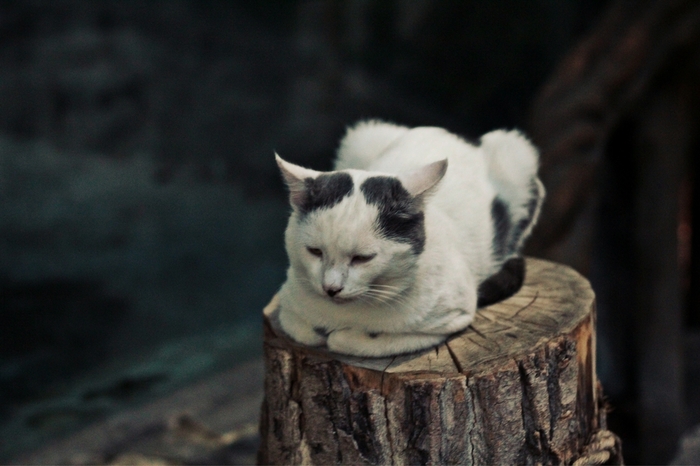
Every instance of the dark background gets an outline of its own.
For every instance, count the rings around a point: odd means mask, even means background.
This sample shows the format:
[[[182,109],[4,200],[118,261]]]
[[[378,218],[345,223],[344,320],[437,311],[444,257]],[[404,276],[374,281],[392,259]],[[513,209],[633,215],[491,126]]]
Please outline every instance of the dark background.
[[[441,126],[471,138],[498,127],[529,129],[533,101],[567,53],[598,25],[613,2],[601,0],[475,1],[424,0],[230,1],[5,0],[0,5],[0,438],[0,459],[7,459],[124,408],[172,391],[195,379],[260,355],[260,310],[284,280],[286,261],[282,238],[289,210],[272,151],[291,161],[321,170],[330,168],[335,147],[346,126],[360,118],[377,117],[402,124]],[[599,372],[613,408],[610,425],[625,440],[627,461],[634,461],[639,439],[634,336],[626,322],[634,295],[627,238],[637,225],[629,218],[635,190],[625,173],[639,153],[628,149],[639,139],[633,118],[621,118],[609,135],[596,177],[597,190],[575,229],[589,231],[594,240],[581,244],[574,239],[552,250],[555,240],[543,239],[532,252],[568,262],[590,276],[599,295]],[[670,459],[678,433],[700,416],[692,376],[688,369],[689,412],[659,458]],[[677,223],[688,237],[690,200]],[[697,324],[688,313],[687,330]],[[686,192],[692,192],[692,179],[685,180]]]

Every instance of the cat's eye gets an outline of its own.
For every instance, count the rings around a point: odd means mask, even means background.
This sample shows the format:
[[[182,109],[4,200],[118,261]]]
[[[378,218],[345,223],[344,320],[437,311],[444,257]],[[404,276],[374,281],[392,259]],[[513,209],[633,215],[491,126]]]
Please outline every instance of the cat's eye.
[[[316,248],[307,247],[308,252],[317,257],[321,258],[323,255],[322,251],[320,249]]]
[[[356,255],[352,256],[351,261],[351,265],[358,265],[366,263],[373,259],[376,255],[377,254],[373,254],[369,255]]]

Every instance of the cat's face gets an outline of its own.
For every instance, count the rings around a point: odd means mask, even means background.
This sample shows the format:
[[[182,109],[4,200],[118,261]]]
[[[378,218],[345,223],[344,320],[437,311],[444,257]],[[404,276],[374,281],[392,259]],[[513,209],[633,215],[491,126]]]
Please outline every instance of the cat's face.
[[[389,300],[399,294],[411,283],[412,275],[418,256],[408,243],[389,240],[379,235],[376,228],[378,210],[364,202],[361,195],[348,197],[332,208],[320,209],[303,217],[293,215],[287,233],[287,249],[300,285],[339,304],[343,304],[353,300],[370,301]]]
[[[437,183],[444,174],[446,164],[429,166],[418,180],[409,177],[374,176],[370,173],[352,170],[340,172],[320,173],[302,168],[277,159],[290,189],[290,201],[294,209],[286,234],[286,247],[298,285],[338,304],[360,301],[366,304],[392,301],[412,283],[416,264],[425,244],[425,236],[422,194]]]

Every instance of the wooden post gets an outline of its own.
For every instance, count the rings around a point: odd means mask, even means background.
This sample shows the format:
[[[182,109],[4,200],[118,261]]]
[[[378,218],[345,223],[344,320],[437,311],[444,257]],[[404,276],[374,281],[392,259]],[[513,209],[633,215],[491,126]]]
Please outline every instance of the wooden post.
[[[600,429],[605,427],[605,412],[599,409],[599,387],[595,373],[595,317],[594,294],[587,280],[568,267],[536,259],[527,259],[527,276],[521,292],[506,300],[478,311],[473,326],[438,347],[420,353],[388,358],[355,358],[297,345],[281,334],[276,324],[277,298],[265,308],[265,396],[261,414],[259,464],[549,464],[570,463],[590,453],[594,443],[604,461],[620,461],[619,444],[612,434],[601,441]],[[584,463],[597,464],[593,456],[586,456]],[[607,449],[597,444],[607,442]]]

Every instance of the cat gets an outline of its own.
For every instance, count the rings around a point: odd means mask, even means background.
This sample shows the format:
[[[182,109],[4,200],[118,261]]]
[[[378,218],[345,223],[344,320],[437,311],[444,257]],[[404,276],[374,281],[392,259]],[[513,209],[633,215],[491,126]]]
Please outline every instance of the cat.
[[[290,264],[286,281],[280,289],[278,319],[282,330],[296,341],[311,346],[327,345],[329,351],[356,356],[381,357],[423,350],[442,343],[447,337],[468,327],[478,308],[513,295],[522,286],[525,270],[521,250],[539,215],[546,191],[537,176],[538,152],[521,132],[498,130],[482,135],[477,146],[439,127],[408,127],[369,119],[349,128],[340,143],[334,172],[321,172],[295,165],[274,154],[288,189],[292,211],[284,238]]]

